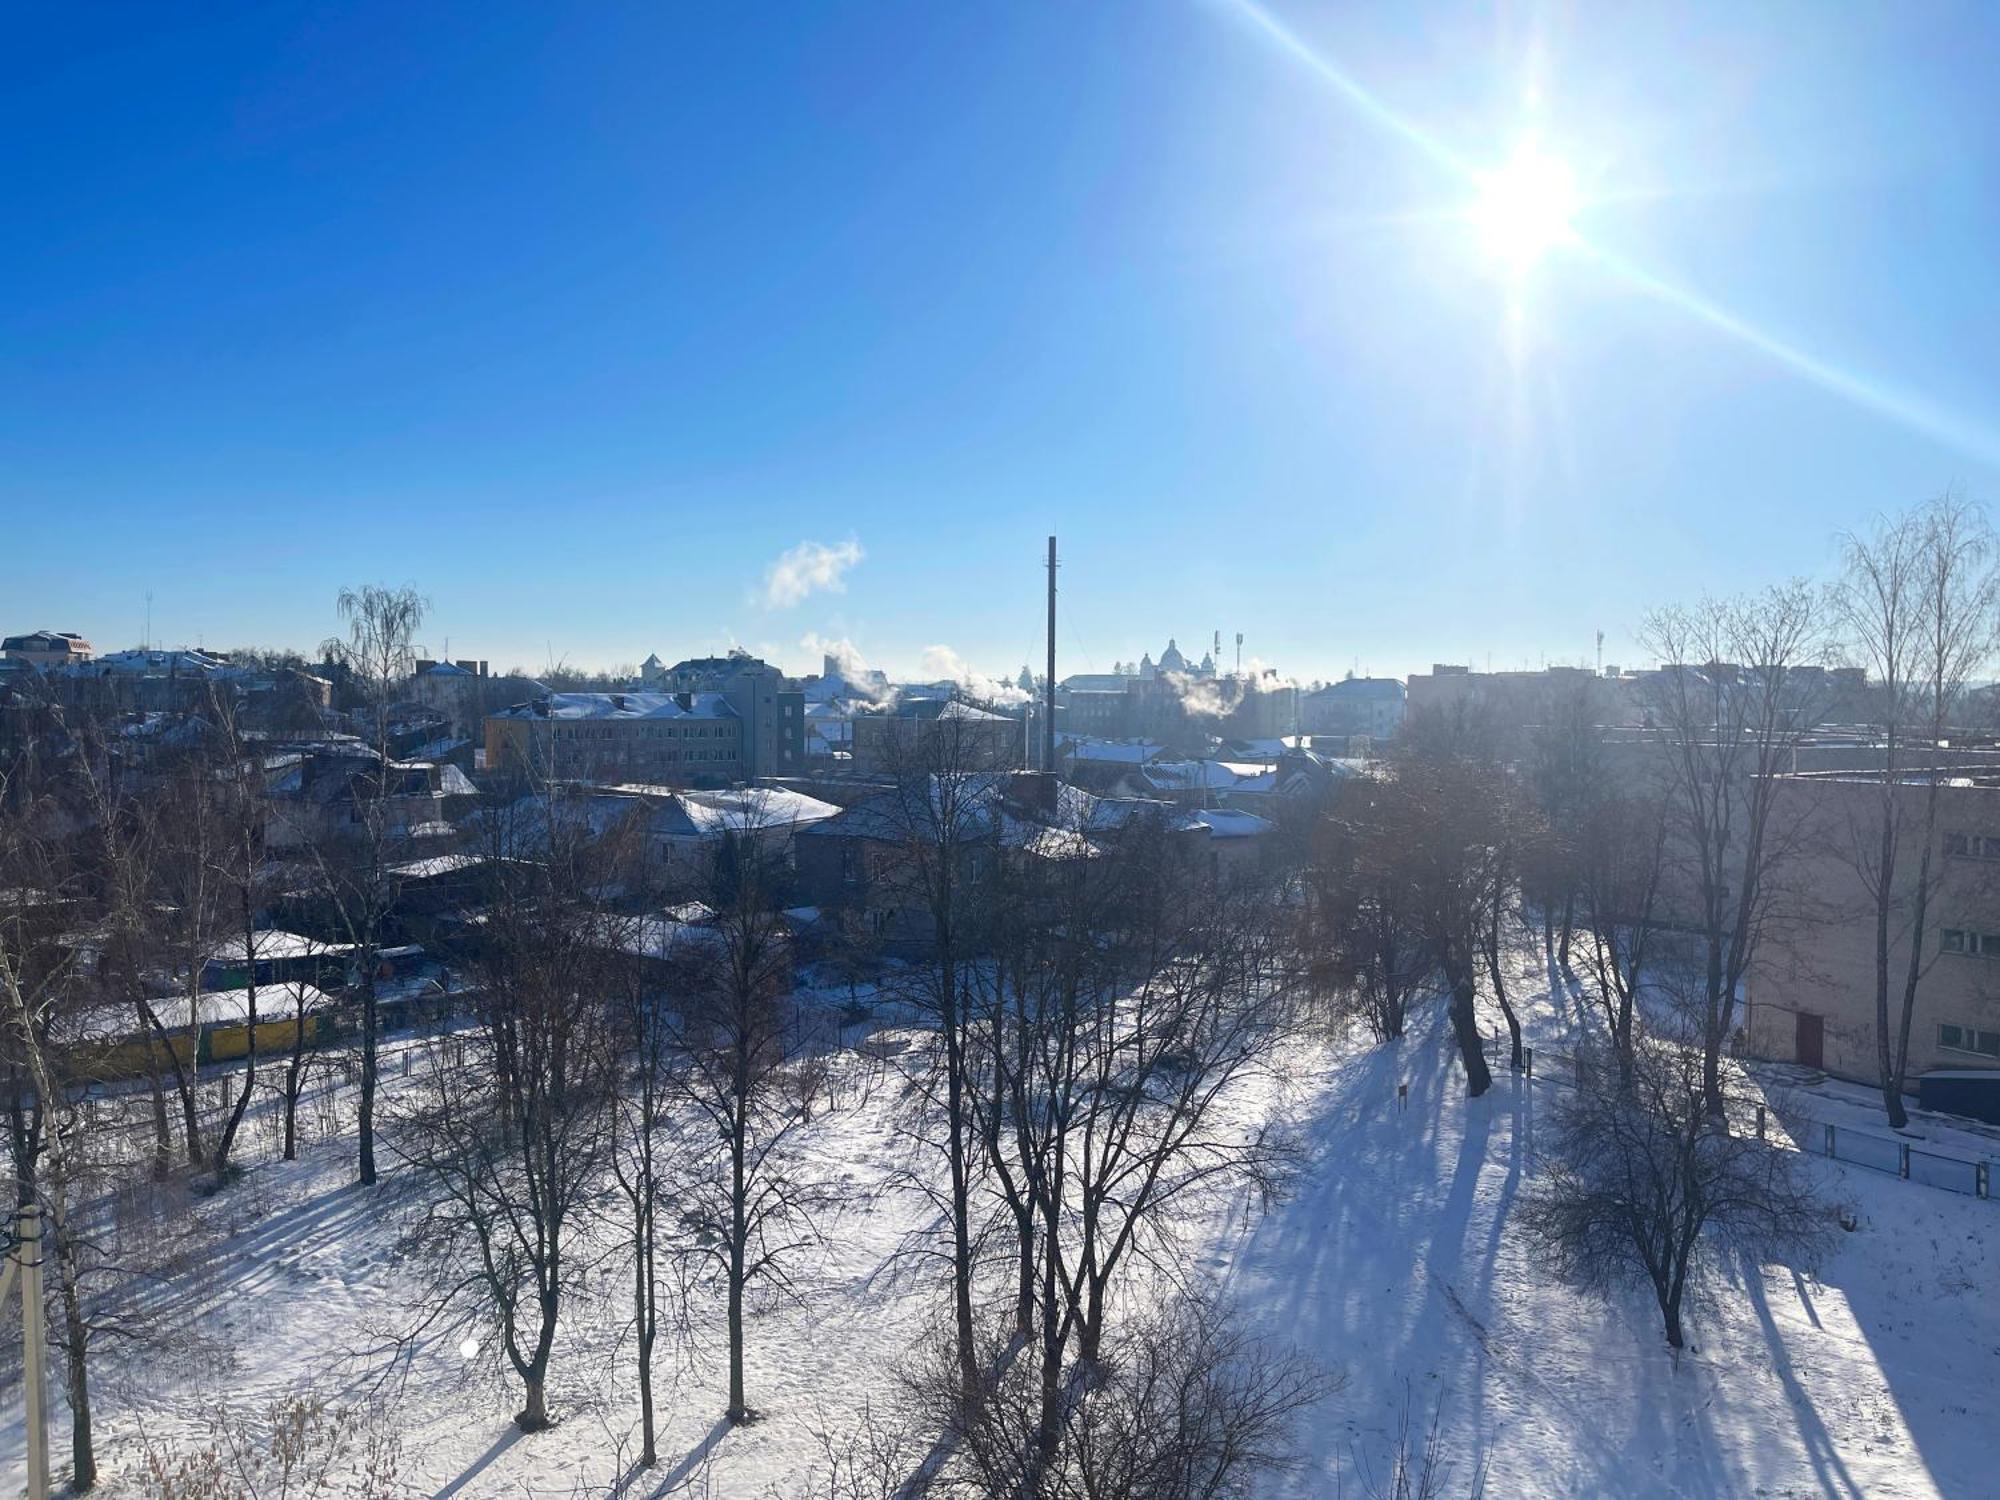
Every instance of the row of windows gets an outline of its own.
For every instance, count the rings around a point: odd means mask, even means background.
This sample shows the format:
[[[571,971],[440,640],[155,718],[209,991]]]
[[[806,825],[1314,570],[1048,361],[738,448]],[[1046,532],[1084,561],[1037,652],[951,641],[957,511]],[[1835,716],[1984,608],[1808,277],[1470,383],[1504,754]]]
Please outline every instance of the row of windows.
[[[2000,1032],[1979,1029],[1953,1024],[1940,1024],[1938,1028],[1939,1046],[1944,1049],[1965,1052],[1992,1058],[2000,1058]]]
[[[735,761],[739,758],[734,748],[695,749],[682,750],[636,749],[628,747],[614,747],[608,750],[594,753],[587,758],[594,764],[648,765],[685,762]]]
[[[1965,833],[1946,833],[1944,841],[1944,851],[1949,856],[1954,856],[2000,860],[2000,837]]]
[[[1990,957],[2000,957],[2000,933],[1984,933],[1960,929],[1943,929],[1941,936],[1941,947],[1943,952],[1982,955]]]
[[[555,738],[570,740],[614,740],[696,738],[734,738],[736,725],[704,724],[684,727],[667,724],[637,724],[633,725],[557,725],[553,731]]]

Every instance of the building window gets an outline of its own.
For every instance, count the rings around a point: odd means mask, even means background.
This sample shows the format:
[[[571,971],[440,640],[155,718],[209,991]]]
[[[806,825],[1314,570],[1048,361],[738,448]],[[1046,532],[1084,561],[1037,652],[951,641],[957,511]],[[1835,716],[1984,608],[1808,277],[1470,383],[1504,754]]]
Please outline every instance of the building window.
[[[1952,1024],[1940,1024],[1938,1028],[1939,1044],[1942,1049],[1968,1053],[1984,1057],[2000,1059],[2000,1031],[1990,1031]]]
[[[1968,951],[1966,939],[1968,935],[1961,929],[1943,929],[1941,936],[1941,947],[1943,952],[1952,953],[1962,953]]]

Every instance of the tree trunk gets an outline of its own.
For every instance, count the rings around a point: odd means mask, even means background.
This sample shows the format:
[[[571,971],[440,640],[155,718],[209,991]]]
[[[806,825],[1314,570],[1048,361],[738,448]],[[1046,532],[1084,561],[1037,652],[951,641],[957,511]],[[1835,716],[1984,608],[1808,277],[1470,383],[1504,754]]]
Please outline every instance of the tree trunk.
[[[524,1432],[534,1432],[547,1429],[551,1425],[547,1411],[545,1389],[545,1373],[539,1372],[529,1374],[524,1380],[525,1396],[523,1409],[517,1413],[515,1419],[517,1427]]]
[[[1717,931],[1710,932],[1704,1022],[1704,1049],[1702,1083],[1704,1112],[1717,1127],[1726,1129],[1726,1113],[1720,1084],[1720,1059],[1723,1042],[1723,990],[1726,981],[1722,961],[1721,939]]]
[[[190,1165],[199,1166],[203,1160],[198,1109],[194,1080],[190,1078],[188,1065],[184,1063],[153,1008],[142,1003],[142,1009],[153,1030],[155,1040],[165,1054],[172,1071],[183,1115],[187,1159]],[[199,1028],[197,1024],[191,1030],[191,1045],[198,1049]],[[196,1008],[191,1000],[190,1009],[192,1019]]]
[[[1034,1267],[1035,1253],[1035,1228],[1031,1201],[1025,1201],[1016,1209],[1017,1225],[1017,1253],[1016,1334],[1024,1338],[1033,1328],[1035,1303]]]
[[[1936,778],[1928,793],[1923,850],[1920,855],[1912,915],[1910,956],[1903,989],[1895,1050],[1888,1058],[1884,1074],[1884,1103],[1890,1125],[1899,1131],[1908,1125],[1908,1114],[1902,1098],[1908,1067],[1909,1039],[1922,970],[1922,957],[1931,890],[1931,855],[1936,836]]]
[[[1521,1025],[1507,994],[1504,978],[1502,957],[1503,917],[1500,894],[1496,891],[1489,930],[1487,934],[1485,953],[1490,980],[1495,998],[1500,1007],[1509,1030],[1510,1042],[1510,1068],[1517,1073],[1524,1070],[1523,1042]]]
[[[727,1315],[729,1346],[729,1388],[727,1418],[732,1424],[743,1424],[751,1418],[745,1394],[743,1304],[748,1225],[746,1193],[746,1168],[748,1092],[747,1060],[739,1047],[737,1089],[731,1148],[732,1186]]]
[[[283,1142],[282,1159],[292,1161],[297,1159],[297,1111],[303,1083],[307,1018],[302,1002],[295,1010],[295,1030],[283,1088]]]
[[[645,1195],[635,1216],[634,1290],[638,1381],[641,1411],[642,1447],[639,1466],[650,1469],[657,1463],[656,1419],[651,1370],[651,1356],[656,1335],[656,1309],[654,1305],[652,1270],[653,1233],[650,1202],[651,1188],[649,1183],[639,1190]]]
[[[1874,968],[1878,1070],[1885,1110],[1893,1127],[1899,1128],[1905,1123],[1893,1058],[1890,1006],[1890,913],[1894,898],[1894,881],[1896,861],[1896,828],[1893,802],[1894,790],[1892,781],[1884,789],[1875,897]],[[1921,951],[1921,929],[1913,934],[1913,954]],[[1889,768],[1894,769],[1892,738]]]
[[[362,1186],[373,1186],[377,1180],[374,1144],[374,1109],[377,1084],[377,1053],[378,1019],[373,943],[364,947],[362,1064],[360,1086],[358,1134],[359,1138],[359,1180]]]
[[[87,1361],[88,1329],[82,1312],[75,1249],[61,1224],[55,1226],[56,1257],[65,1330],[66,1396],[72,1415],[72,1493],[82,1493],[94,1487],[98,1473],[94,1453]]]
[[[171,1171],[171,1136],[162,1075],[157,1055],[149,1037],[145,1047],[147,1079],[149,1083],[154,1142],[153,1177],[154,1181],[164,1181]],[[141,999],[135,1004],[141,1036],[147,1035],[147,1007]]]
[[[955,962],[948,942],[940,953],[940,976],[943,1005],[941,1011],[947,1045],[947,1118],[950,1207],[952,1226],[953,1299],[961,1383],[968,1396],[979,1387],[979,1375],[971,1295],[972,1265],[969,1174],[965,1148],[965,1075],[964,1040],[959,1020]]]
[[[230,1152],[251,1098],[255,1086],[258,1013],[254,917],[248,885],[243,893],[245,941],[248,961],[246,997],[246,1052],[242,1083],[233,1107],[221,1131],[213,1161],[215,1187],[219,1191],[224,1184]]]
[[[1468,976],[1454,982],[1449,1012],[1467,1078],[1469,1097],[1479,1098],[1491,1087],[1491,1075],[1483,1055],[1483,1049],[1477,1025],[1474,981]]]

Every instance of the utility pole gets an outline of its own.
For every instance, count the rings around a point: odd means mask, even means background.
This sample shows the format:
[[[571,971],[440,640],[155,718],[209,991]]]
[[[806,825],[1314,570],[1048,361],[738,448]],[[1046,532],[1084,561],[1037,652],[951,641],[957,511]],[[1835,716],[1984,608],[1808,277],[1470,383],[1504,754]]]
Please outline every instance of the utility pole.
[[[25,1453],[27,1469],[26,1500],[48,1500],[49,1484],[47,1445],[46,1339],[43,1284],[43,1210],[39,1204],[29,1204],[17,1209],[15,1243],[0,1272],[0,1307],[18,1277],[20,1294],[26,1415]]]
[[[1055,726],[1056,698],[1056,640],[1057,538],[1052,534],[1048,538],[1047,577],[1047,614],[1044,755],[1044,769],[1052,777],[1057,770]]]

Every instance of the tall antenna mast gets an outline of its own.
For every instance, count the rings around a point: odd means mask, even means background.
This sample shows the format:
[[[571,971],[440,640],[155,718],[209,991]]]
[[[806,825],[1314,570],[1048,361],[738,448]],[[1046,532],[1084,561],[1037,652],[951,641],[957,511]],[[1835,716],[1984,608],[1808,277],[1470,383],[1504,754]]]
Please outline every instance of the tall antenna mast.
[[[1051,534],[1048,538],[1047,577],[1047,613],[1044,754],[1044,768],[1052,777],[1057,769],[1055,727],[1056,693],[1056,650],[1057,538]]]
[[[150,651],[151,647],[151,622],[153,598],[153,591],[147,590],[145,594],[146,613],[145,634],[143,649]]]
[[[1596,675],[1603,677],[1603,651],[1604,633],[1600,628],[1596,633]]]

